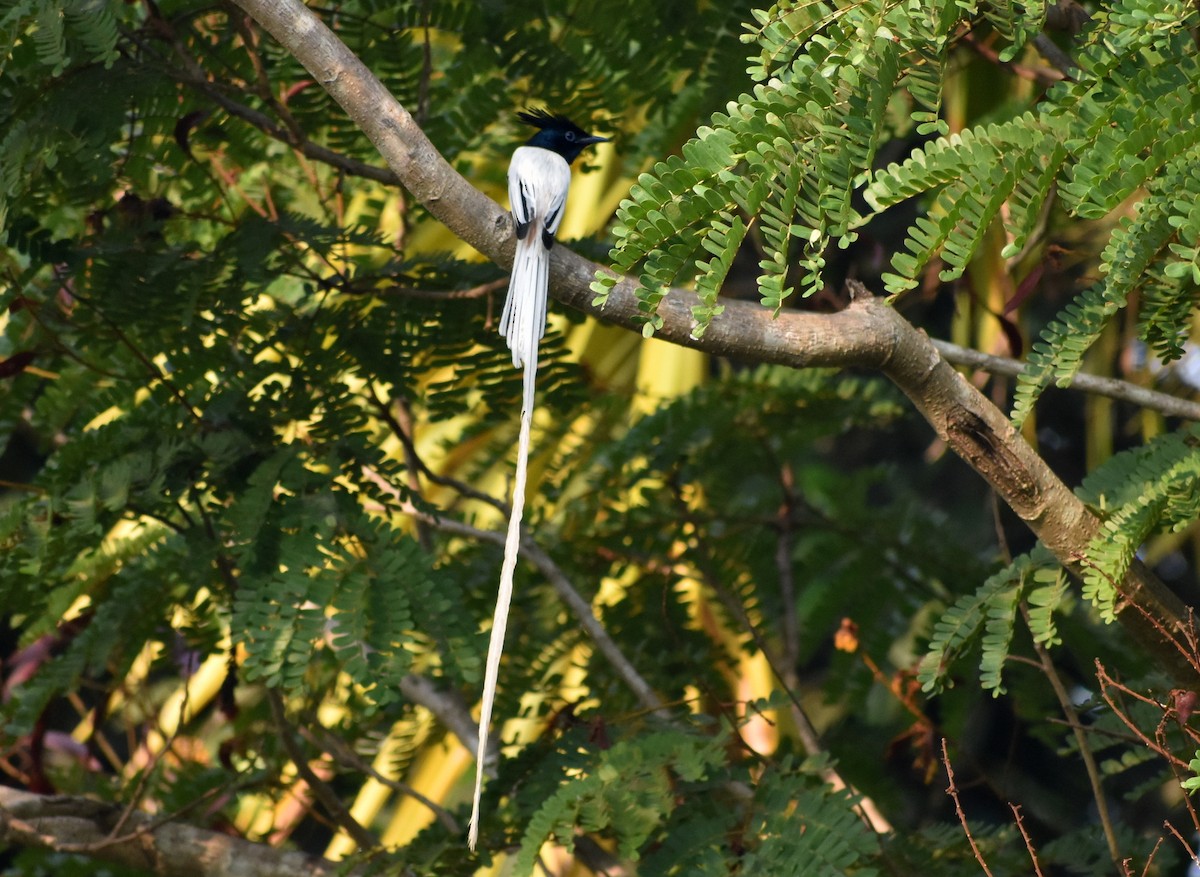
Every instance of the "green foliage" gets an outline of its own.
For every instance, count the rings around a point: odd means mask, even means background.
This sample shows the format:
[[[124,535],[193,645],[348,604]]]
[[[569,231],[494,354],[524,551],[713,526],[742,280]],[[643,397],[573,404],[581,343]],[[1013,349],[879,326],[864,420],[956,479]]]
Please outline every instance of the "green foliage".
[[[884,169],[872,171],[881,138],[896,131],[894,95],[904,88],[913,122],[935,130],[941,77],[951,35],[981,4],[794,3],[759,12],[748,39],[758,45],[749,73],[758,83],[673,156],[640,177],[619,209],[611,262],[616,273],[636,272],[648,334],[656,327],[655,309],[666,288],[693,280],[701,302],[693,313],[697,338],[720,311],[716,298],[740,248],[751,239],[760,253],[758,284],[764,306],[777,311],[797,286],[808,296],[823,287],[826,250],[849,245],[871,214],[861,214],[853,199],[861,192],[876,215],[918,195],[928,199],[883,280],[893,294],[913,289],[936,258],[940,261],[939,280],[958,280],[979,252],[988,230],[1000,220],[1008,237],[1005,257],[1022,254],[1055,196],[1077,217],[1098,220],[1144,189],[1135,219],[1122,221],[1100,259],[1105,279],[1067,307],[1034,347],[1014,405],[1014,422],[1023,422],[1044,386],[1068,381],[1105,325],[1135,294],[1140,295],[1139,334],[1164,360],[1181,356],[1185,322],[1200,289],[1200,184],[1195,177],[1199,100],[1194,85],[1200,73],[1189,31],[1198,13],[1185,1],[1130,0],[1099,16],[1082,53],[1077,79],[1052,88],[1035,112],[941,137]],[[1001,57],[1014,57],[1045,18],[1045,3],[982,4],[982,13],[1007,43]],[[600,303],[618,275],[601,272],[594,285]]]
[[[110,65],[118,56],[118,17],[126,14],[117,6],[96,0],[20,0],[7,5],[0,19],[0,58],[8,58],[17,46],[29,41],[35,49],[38,62],[53,68],[54,74],[59,74],[75,60],[97,61]]]
[[[652,330],[656,305],[668,287],[697,278],[696,289],[704,304],[696,310],[694,335],[701,335],[714,315],[712,306],[746,232],[752,228],[762,256],[758,281],[763,305],[777,311],[797,286],[808,296],[822,288],[828,247],[850,245],[865,220],[854,202],[870,172],[882,139],[897,130],[893,102],[898,89],[908,98],[908,116],[922,131],[939,130],[940,87],[951,36],[965,17],[976,13],[975,3],[895,4],[871,1],[863,3],[783,3],[755,13],[756,25],[744,39],[759,46],[748,73],[758,84],[705,127],[676,155],[641,176],[619,209],[611,260],[614,270],[625,274],[640,264],[638,300]],[[1002,202],[1035,163],[996,171],[990,164],[996,152],[964,154],[956,157],[974,168],[962,186],[976,192],[986,186],[990,202],[962,201],[963,225],[947,246],[967,261]],[[1039,26],[1044,8],[996,3],[987,14],[1017,46]],[[616,278],[601,272],[593,286],[601,302]],[[929,241],[932,250],[942,246],[958,220],[946,221],[944,234]],[[701,249],[714,255],[709,261],[693,260]],[[904,263],[913,272],[925,258]]]
[[[960,278],[978,251],[985,234],[1004,206],[1008,208],[1005,228],[1012,241],[1005,250],[1006,255],[1018,254],[1034,230],[1039,214],[1067,155],[1056,121],[1044,122],[1029,113],[1014,120],[944,137],[915,152],[902,164],[893,164],[876,175],[865,194],[875,210],[883,210],[934,188],[938,190],[928,217],[919,217],[903,247],[909,252],[896,252],[891,259],[895,274],[884,274],[888,290],[897,293],[913,288],[932,259],[939,254],[946,267],[938,275],[943,282]]]
[[[532,873],[545,840],[554,837],[571,847],[580,828],[612,839],[622,858],[639,862],[639,872],[649,875],[688,874],[727,874],[732,866],[749,875],[791,873],[794,862],[805,861],[806,874],[877,874],[878,843],[853,808],[855,797],[831,790],[818,779],[815,764],[796,765],[786,757],[756,779],[752,799],[742,782],[733,778],[724,767],[724,735],[698,737],[676,731],[649,731],[613,745],[591,756],[548,796],[529,820],[514,867],[517,873]]]
[[[759,784],[756,792],[763,816],[750,825],[748,836],[754,840],[743,860],[742,872],[749,875],[772,875],[794,871],[796,863],[803,862],[805,874],[824,875],[860,874],[865,876],[881,874],[881,869],[870,864],[877,854],[877,839],[863,823],[862,817],[852,809],[853,798],[845,793],[835,793],[828,789],[803,788],[784,763],[778,775],[768,773]]]
[[[981,687],[998,697],[1006,692],[1003,677],[1004,666],[1009,656],[1016,624],[1018,604],[1024,599],[1030,603],[1029,626],[1035,641],[1051,646],[1060,640],[1053,616],[1061,607],[1067,592],[1064,573],[1049,551],[1040,545],[1032,552],[1015,559],[1012,564],[990,577],[973,593],[962,596],[938,618],[926,652],[918,668],[918,680],[926,692],[941,692],[954,685],[952,666],[977,641],[982,652],[979,666]]]
[[[723,760],[721,738],[686,738],[675,732],[647,733],[630,742],[622,741],[602,753],[586,775],[570,780],[549,797],[529,822],[515,866],[519,873],[531,872],[543,843],[552,836],[571,848],[575,830],[612,832],[622,857],[637,859],[639,849],[673,811],[677,797],[707,778]]]
[[[1079,490],[1079,495],[1105,517],[1100,530],[1090,543],[1084,567],[1084,596],[1096,605],[1104,617],[1112,618],[1120,592],[1119,585],[1139,549],[1151,534],[1164,530],[1181,530],[1191,525],[1200,515],[1200,497],[1195,488],[1200,472],[1200,427],[1195,427],[1161,436],[1143,446],[1118,454],[1090,474]]]

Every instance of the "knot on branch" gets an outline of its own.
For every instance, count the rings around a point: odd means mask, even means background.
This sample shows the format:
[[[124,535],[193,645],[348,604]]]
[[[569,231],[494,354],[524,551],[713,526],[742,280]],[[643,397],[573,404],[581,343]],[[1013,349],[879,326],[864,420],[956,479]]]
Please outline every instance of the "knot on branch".
[[[1011,506],[1024,518],[1027,509],[1031,514],[1039,497],[1037,480],[1015,453],[1009,443],[999,436],[989,422],[974,412],[958,406],[949,409],[945,426],[947,441],[957,453],[965,459],[993,485],[1003,485]]]

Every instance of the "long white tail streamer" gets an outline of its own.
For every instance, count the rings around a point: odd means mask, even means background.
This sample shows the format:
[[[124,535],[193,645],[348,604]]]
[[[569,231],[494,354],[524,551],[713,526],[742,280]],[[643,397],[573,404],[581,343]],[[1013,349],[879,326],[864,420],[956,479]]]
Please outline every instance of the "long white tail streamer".
[[[514,365],[523,366],[523,394],[517,458],[512,501],[499,587],[490,637],[480,717],[472,811],[468,834],[469,848],[475,850],[478,838],[481,794],[496,687],[513,588],[513,581],[520,543],[538,359],[538,342],[544,333],[548,291],[549,251],[543,246],[539,228],[532,227],[524,240],[518,240],[509,291],[501,319],[500,330],[506,337],[513,354]]]

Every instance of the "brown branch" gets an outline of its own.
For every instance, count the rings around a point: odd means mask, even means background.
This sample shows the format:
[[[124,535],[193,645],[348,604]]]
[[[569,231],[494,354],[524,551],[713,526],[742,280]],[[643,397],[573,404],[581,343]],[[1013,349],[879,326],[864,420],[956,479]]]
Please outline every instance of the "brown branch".
[[[431,811],[442,825],[451,833],[457,835],[462,831],[462,827],[449,811],[410,785],[386,776],[374,768],[370,762],[360,756],[348,744],[319,724],[297,726],[297,731],[311,743],[330,755],[333,760],[368,777],[402,795],[413,798]]]
[[[777,316],[753,302],[730,300],[701,339],[692,338],[694,293],[677,289],[664,296],[658,309],[660,339],[733,359],[803,368],[817,366],[878,368],[902,389],[938,434],[961,457],[969,463],[1070,570],[1076,571],[1100,522],[1012,427],[1007,418],[943,359],[928,337],[853,281],[851,305],[839,313],[791,312]],[[412,196],[463,240],[504,268],[512,265],[513,239],[509,214],[458,174],[431,144],[413,118],[361,62],[300,0],[235,0],[299,60],[362,129]],[[1116,615],[1145,650],[1178,679],[1194,681],[1196,672],[1180,660],[1175,640],[1189,625],[1184,603],[1137,562],[1126,577]],[[644,321],[631,277],[618,280],[602,307],[594,306],[591,285],[600,267],[563,247],[552,252],[552,294],[560,303],[639,332]]]
[[[952,799],[957,816],[976,859],[987,877],[993,877],[992,873],[977,844],[970,830],[968,822],[959,797],[959,792],[957,788],[951,763],[948,754],[946,738],[942,738],[942,753],[943,763],[947,773],[948,781],[947,793]]]
[[[1151,389],[1126,381],[1084,373],[1076,373],[1067,385],[1073,389],[1126,402],[1167,415],[1195,421],[1200,419],[1200,403]],[[957,365],[970,366],[994,375],[1018,376],[1027,370],[1027,364],[1010,358],[992,355],[934,338],[932,343],[947,361]]]
[[[92,858],[169,877],[320,877],[346,873],[340,865],[293,851],[286,851],[178,822],[159,822],[142,813],[133,814],[127,821],[128,836],[115,840],[108,837],[112,826],[121,814],[121,807],[81,797],[40,795],[0,786],[0,844],[63,851],[84,852]]]
[[[1035,871],[1036,877],[1043,877],[1043,875],[1032,840],[1024,824],[1023,818],[1021,814],[1019,806],[1010,802],[1009,806],[1014,816],[1015,822],[1028,850]]]
[[[1184,838],[1176,827],[1169,821],[1169,820],[1164,822],[1164,825],[1186,851],[1191,862],[1200,862],[1196,852]]]
[[[1034,638],[1033,645],[1043,674],[1047,679],[1072,730],[1087,774],[1112,861],[1119,867],[1121,860],[1118,838],[1108,807],[1106,795],[1103,788],[1101,774],[1090,745],[1070,696],[1045,646]],[[1027,628],[1031,626],[1028,606],[1023,599],[1019,605]]]
[[[379,840],[351,815],[335,791],[312,769],[305,754],[293,736],[293,730],[286,717],[285,708],[281,697],[275,690],[267,689],[267,699],[281,740],[298,773],[322,804],[337,825],[348,833],[362,852],[372,850],[379,846]]]

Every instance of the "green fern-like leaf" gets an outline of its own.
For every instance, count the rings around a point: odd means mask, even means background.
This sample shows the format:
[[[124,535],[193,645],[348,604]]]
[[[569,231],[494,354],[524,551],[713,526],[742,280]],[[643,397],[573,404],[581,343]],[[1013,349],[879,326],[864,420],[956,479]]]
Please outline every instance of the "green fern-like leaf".
[[[1015,612],[1018,602],[1025,594],[1031,582],[1045,582],[1048,575],[1056,575],[1060,568],[1050,552],[1039,544],[1030,554],[1019,556],[1009,566],[988,578],[974,593],[962,596],[937,619],[928,649],[918,668],[918,680],[926,692],[940,692],[954,684],[950,676],[950,667],[974,642],[980,641],[982,649],[980,665],[983,686],[997,695],[1003,693],[1002,669],[1008,655],[1015,624]],[[1039,588],[1038,598],[1041,612],[1035,634],[1048,643],[1052,638],[1052,613],[1062,602]]]
[[[723,762],[721,738],[700,738],[680,732],[665,731],[645,734],[635,739],[619,742],[599,755],[597,762],[587,773],[560,787],[539,809],[526,828],[515,868],[521,874],[533,869],[539,850],[550,836],[570,846],[577,828],[587,831],[609,830],[616,836],[621,856],[636,859],[643,844],[678,805],[673,776],[683,783],[698,783]]]
[[[1067,156],[1059,124],[1027,114],[1009,122],[945,137],[916,152],[902,164],[893,164],[875,176],[865,196],[878,211],[935,188],[939,190],[929,219],[919,217],[902,250],[893,255],[894,273],[885,277],[888,290],[896,294],[914,287],[929,261],[939,253],[948,267],[939,274],[943,281],[960,277],[982,243],[983,237],[1006,203],[1009,207],[1005,225],[1012,239],[1007,252],[1017,253],[1034,229],[1040,211]]]
[[[1173,262],[1177,255],[1169,247],[1176,240],[1176,227],[1189,227],[1195,201],[1187,197],[1200,190],[1191,170],[1196,157],[1190,153],[1171,163],[1169,172],[1157,180],[1150,195],[1139,205],[1136,218],[1121,220],[1103,253],[1101,269],[1107,273],[1106,280],[1084,292],[1075,302],[1067,306],[1043,332],[1041,339],[1033,344],[1026,369],[1020,377],[1014,399],[1013,420],[1016,425],[1023,423],[1040,393],[1052,381],[1064,386],[1078,371],[1087,352],[1116,312],[1124,307],[1131,293],[1142,288],[1155,290],[1143,324],[1143,333],[1160,346],[1180,350],[1176,318],[1180,307],[1189,309],[1198,288],[1189,272],[1180,278],[1170,278],[1151,269],[1165,258]]]
[[[1021,598],[1025,577],[1021,576],[1021,586],[997,591],[990,595],[986,602],[985,613],[985,631],[981,641],[981,686],[998,697],[1006,692],[1003,683],[1003,668],[1009,654],[1015,626],[1017,604]]]
[[[1101,507],[1105,516],[1100,531],[1090,543],[1084,563],[1084,597],[1094,603],[1107,620],[1113,620],[1120,585],[1137,551],[1150,534],[1159,530],[1178,530],[1200,518],[1200,494],[1195,488],[1200,479],[1200,426],[1186,431],[1160,436],[1148,445],[1119,454],[1093,473],[1080,491],[1084,498]],[[1129,478],[1111,494],[1106,489],[1119,478]]]
[[[1064,604],[1070,597],[1069,579],[1066,571],[1061,568],[1048,567],[1036,569],[1032,573],[1033,585],[1029,590],[1027,598],[1029,625],[1034,641],[1048,647],[1052,647],[1062,642],[1054,617],[1056,613],[1063,611]]]

